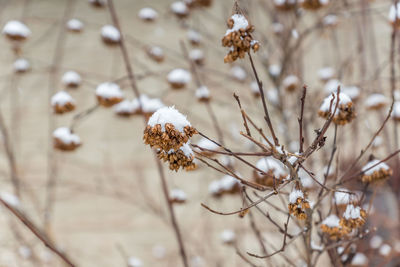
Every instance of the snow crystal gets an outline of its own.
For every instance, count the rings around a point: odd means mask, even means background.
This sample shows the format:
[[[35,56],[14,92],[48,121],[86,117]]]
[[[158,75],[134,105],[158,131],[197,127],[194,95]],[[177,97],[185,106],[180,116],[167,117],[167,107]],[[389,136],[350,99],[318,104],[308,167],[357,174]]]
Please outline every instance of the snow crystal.
[[[232,230],[226,229],[221,233],[221,240],[225,243],[230,243],[234,242],[236,237],[235,233]]]
[[[166,123],[170,123],[174,125],[175,129],[181,132],[183,132],[183,128],[186,126],[191,126],[190,122],[187,119],[187,118],[172,106],[173,107],[163,107],[157,110],[150,118],[147,124],[153,127],[157,124],[160,124],[162,128],[162,131],[165,131],[165,125]]]
[[[323,220],[322,224],[332,228],[335,227],[339,227],[339,225],[340,219],[334,214],[332,214],[330,215]]]
[[[304,195],[302,191],[300,190],[294,190],[290,193],[289,198],[289,202],[293,204],[295,204],[296,203],[298,198],[304,199]]]
[[[158,13],[153,8],[145,7],[147,8],[143,8],[140,10],[138,15],[139,17],[140,18],[144,20],[153,20],[157,18],[158,17]]]
[[[123,96],[123,94],[119,86],[115,83],[110,82],[106,82],[98,85],[96,89],[96,95],[106,99],[113,98],[122,98]]]
[[[168,73],[167,80],[172,83],[180,83],[185,84],[190,82],[191,80],[191,76],[190,72],[184,69],[177,68],[179,69],[175,69]]]
[[[351,219],[357,219],[361,218],[361,213],[360,215],[361,208],[357,206],[356,207],[352,204],[348,204],[350,205],[347,205],[345,212],[343,213],[343,217],[348,220]]]
[[[68,71],[64,73],[62,77],[62,83],[66,85],[73,84],[79,85],[81,82],[81,77],[77,72],[73,71]]]
[[[181,201],[185,201],[187,199],[187,195],[186,194],[183,190],[179,189],[172,189],[170,192],[170,197],[171,199],[175,199]]]
[[[72,19],[67,22],[67,27],[69,30],[78,31],[82,30],[83,26],[84,26],[82,22],[80,20],[76,19]]]
[[[74,99],[72,98],[70,94],[69,94],[65,91],[59,91],[54,95],[52,96],[51,101],[51,105],[53,106],[58,105],[63,106],[67,104],[68,103],[75,103]]]
[[[387,164],[383,162],[379,163],[381,161],[376,159],[367,163],[362,169],[362,172],[363,170],[364,174],[369,175],[373,174],[375,171],[379,171],[381,169],[385,170],[389,170],[390,169],[388,165]],[[375,166],[373,165],[378,164]],[[373,166],[375,167],[372,167]]]
[[[243,15],[239,14],[235,14],[231,16],[231,19],[234,21],[232,29],[228,29],[225,34],[225,36],[231,33],[231,32],[238,31],[241,29],[245,29],[244,30],[249,26],[249,24],[247,20]]]
[[[61,128],[57,128],[53,133],[53,137],[58,139],[62,141],[65,144],[72,144],[72,143],[76,144],[80,144],[81,142],[81,141],[78,135],[72,133],[70,129],[67,127],[59,127]]]
[[[12,36],[21,36],[26,38],[26,37],[30,36],[31,32],[29,28],[23,23],[19,21],[15,20],[11,20],[7,22],[3,29],[3,34],[11,35]]]
[[[116,42],[120,41],[120,33],[117,28],[111,25],[106,25],[102,27],[101,32],[101,36],[104,38],[109,39]]]

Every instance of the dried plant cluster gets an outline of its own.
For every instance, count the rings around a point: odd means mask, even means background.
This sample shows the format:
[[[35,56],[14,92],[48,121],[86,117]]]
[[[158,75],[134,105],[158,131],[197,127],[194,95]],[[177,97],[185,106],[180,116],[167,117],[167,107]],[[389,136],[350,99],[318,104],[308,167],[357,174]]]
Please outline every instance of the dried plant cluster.
[[[30,55],[30,47],[44,38],[34,32],[36,16],[26,18],[30,1],[25,1],[22,19],[5,21],[2,32],[13,56],[13,72],[5,76],[13,90],[9,92],[10,113],[3,117],[4,108],[0,108],[0,130],[9,174],[4,174],[14,194],[0,192],[0,202],[21,225],[9,227],[18,243],[24,246],[17,251],[26,261],[40,267],[45,261],[36,251],[51,251],[56,257],[46,265],[82,266],[80,258],[68,244],[55,244],[66,238],[59,238],[53,218],[60,181],[74,188],[125,202],[139,210],[135,218],[159,235],[163,230],[154,231],[156,217],[172,232],[177,245],[168,239],[168,248],[154,246],[150,254],[148,244],[135,246],[141,258],[128,256],[132,249],[128,242],[118,243],[117,249],[128,267],[163,266],[203,267],[208,266],[400,266],[399,212],[400,208],[400,150],[398,128],[400,117],[399,63],[400,3],[387,1],[278,0],[268,1],[234,1],[232,12],[228,7],[230,1],[190,0],[153,3],[139,9],[136,17],[123,18],[122,1],[88,0],[90,11],[107,16],[107,25],[99,25],[86,18],[73,18],[76,2],[68,0],[56,42],[53,62],[46,68],[38,68],[43,62]],[[17,107],[25,92],[18,87],[23,78],[44,74],[49,76],[47,104],[49,108],[47,141],[50,147],[47,157],[44,191],[37,192],[30,179],[21,179],[25,172],[20,164],[20,128]],[[96,70],[70,69],[66,61],[81,54],[68,54],[67,37],[82,38],[93,28],[97,28],[96,44],[112,56],[100,58],[112,74],[97,74]],[[85,183],[76,178],[72,166],[69,180],[58,175],[72,158],[75,165],[96,154],[102,154],[102,165],[94,165],[93,174],[112,179],[112,183]],[[119,145],[138,144],[130,153],[135,160],[113,169],[117,159],[108,155],[112,142],[109,132],[130,138],[118,140]],[[45,246],[39,248],[21,233],[23,226]],[[106,131],[107,141],[93,147],[97,132]],[[103,128],[95,128],[90,120],[98,110]],[[133,187],[131,174],[127,180],[115,177],[128,170],[135,174]],[[133,125],[135,132],[127,134],[121,125]],[[220,245],[213,241],[215,232],[221,230]],[[45,195],[43,207],[35,194]],[[29,219],[32,215],[43,216],[43,221]],[[222,251],[218,245],[228,246],[230,250]],[[106,118],[111,111],[115,117]],[[93,261],[94,266],[104,265]],[[23,207],[25,201],[33,202]]]

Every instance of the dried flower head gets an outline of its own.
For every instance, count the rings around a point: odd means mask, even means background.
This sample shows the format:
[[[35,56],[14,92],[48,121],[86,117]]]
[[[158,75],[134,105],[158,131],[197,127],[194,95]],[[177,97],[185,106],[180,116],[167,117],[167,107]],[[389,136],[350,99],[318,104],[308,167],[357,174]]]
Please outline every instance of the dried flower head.
[[[164,152],[168,152],[172,149],[177,151],[182,145],[187,143],[192,136],[197,133],[196,129],[192,127],[190,123],[186,118],[186,117],[173,107],[164,107],[159,109],[151,116],[149,120],[143,136],[144,142],[152,147],[158,148],[164,151]]]
[[[339,103],[333,118],[333,122],[338,125],[342,125],[346,124],[350,122],[354,119],[356,115],[354,109],[353,104],[350,98],[344,93],[339,93]],[[318,113],[322,118],[328,119],[335,108],[337,100],[337,93],[333,93],[333,97],[332,95],[325,98],[321,106]]]
[[[332,214],[323,220],[323,221],[320,227],[323,233],[327,234],[331,240],[337,240],[341,238],[345,233],[340,225],[340,219],[334,214]]]
[[[194,161],[193,163],[194,158],[194,154],[188,143],[184,144],[177,150],[172,149],[167,152],[160,150],[157,152],[159,158],[165,162],[168,162],[170,170],[178,171],[180,167],[181,168],[187,170],[191,170],[195,168],[196,168]]]
[[[117,84],[109,82],[105,82],[97,86],[96,91],[96,96],[99,103],[101,105],[105,107],[110,107],[122,101],[123,99],[123,94],[120,88]]]
[[[61,91],[52,96],[51,101],[51,105],[55,114],[62,114],[68,112],[69,112],[75,109],[75,102],[73,98],[68,93],[64,91]]]
[[[54,148],[65,151],[72,151],[74,150],[81,145],[81,141],[78,135],[72,133],[71,129],[70,129],[66,127],[61,127],[56,129],[53,133]]]
[[[358,228],[364,225],[366,218],[367,215],[365,210],[358,206],[354,206],[353,204],[348,204],[344,213],[343,212],[343,216],[340,221],[340,224],[346,232],[350,232],[354,229]]]
[[[329,3],[329,0],[299,0],[299,2],[304,9],[312,10],[316,10],[321,8],[325,6]]]
[[[292,10],[296,7],[297,1],[298,0],[274,0],[274,5],[278,10],[283,11],[288,11]]]
[[[244,58],[245,54],[249,52],[251,48],[255,53],[259,48],[259,42],[256,40],[254,40],[251,34],[254,30],[254,26],[250,24],[243,14],[234,14],[228,19],[227,24],[229,28],[222,39],[222,46],[229,48],[228,54],[225,56],[224,61],[225,63],[232,62],[239,58]]]
[[[363,173],[362,178],[361,178],[363,183],[374,183],[378,182],[383,181],[390,177],[393,173],[391,169],[387,164],[376,159],[367,163],[362,169]]]
[[[309,202],[305,199],[304,194],[301,190],[294,189],[290,194],[289,197],[289,202],[288,206],[289,210],[289,213],[301,220],[305,220],[307,218],[306,209],[310,209],[310,205]]]

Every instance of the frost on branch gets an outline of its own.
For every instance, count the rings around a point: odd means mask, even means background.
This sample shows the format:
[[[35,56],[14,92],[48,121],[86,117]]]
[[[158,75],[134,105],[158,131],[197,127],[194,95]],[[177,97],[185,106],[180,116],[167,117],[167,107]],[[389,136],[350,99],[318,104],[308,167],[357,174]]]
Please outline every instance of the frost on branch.
[[[340,92],[339,97],[339,103],[333,118],[333,122],[338,125],[343,125],[348,123],[352,121],[355,117],[355,113],[352,101],[346,94]],[[333,93],[335,94],[329,96],[324,99],[322,105],[320,106],[318,114],[323,118],[328,119],[335,110],[336,105],[337,101],[337,93]]]
[[[96,96],[99,103],[101,105],[105,107],[109,107],[114,105],[122,101],[124,96],[120,88],[117,84],[109,82],[105,82],[107,83],[102,83],[96,87]]]
[[[363,183],[373,183],[383,181],[390,177],[393,173],[391,169],[387,164],[376,159],[367,163],[362,169],[363,174],[361,178]]]
[[[222,39],[222,47],[228,47],[228,54],[225,56],[224,61],[225,63],[229,63],[234,61],[239,58],[244,58],[245,54],[249,52],[251,48],[255,53],[259,48],[259,42],[256,40],[254,40],[251,34],[254,30],[254,26],[250,24],[244,15],[240,14],[234,14],[228,19],[227,24],[229,28]]]
[[[53,133],[53,136],[54,148],[61,150],[68,151],[72,151],[74,150],[81,145],[81,141],[78,135],[72,133],[70,129],[66,127],[59,127],[61,128],[57,128]]]
[[[71,95],[64,91],[60,91],[51,97],[51,105],[55,114],[61,114],[72,111],[75,109],[75,101],[71,96]]]

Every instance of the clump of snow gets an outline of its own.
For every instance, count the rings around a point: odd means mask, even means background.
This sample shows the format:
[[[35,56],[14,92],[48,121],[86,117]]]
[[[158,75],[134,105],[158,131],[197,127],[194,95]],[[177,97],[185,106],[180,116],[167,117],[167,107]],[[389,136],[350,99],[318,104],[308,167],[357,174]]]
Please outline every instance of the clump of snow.
[[[337,227],[341,226],[339,224],[340,220],[335,214],[331,214],[322,221],[322,224],[332,228]]]
[[[197,88],[195,94],[196,98],[201,99],[206,99],[210,97],[210,93],[209,89],[205,86],[200,86],[202,87]]]
[[[274,77],[276,77],[280,75],[281,71],[281,66],[276,64],[272,64],[271,66],[270,64],[269,70],[269,74]]]
[[[51,105],[53,106],[60,105],[58,106],[63,106],[67,104],[68,103],[75,103],[75,101],[70,94],[65,91],[59,91],[54,95],[52,96],[51,101]]]
[[[386,244],[383,244],[379,249],[379,254],[383,256],[388,256],[390,254],[392,249],[390,245]]]
[[[70,129],[71,128],[65,127],[59,127],[61,128],[57,128],[53,133],[53,137],[58,139],[62,141],[65,144],[80,144],[81,142],[81,141],[78,135],[72,133]]]
[[[236,236],[234,232],[235,231],[233,231],[229,229],[225,229],[221,234],[221,239],[223,243],[233,243],[235,240]]]
[[[224,190],[229,191],[233,189],[236,185],[240,183],[239,180],[234,177],[227,175],[225,175],[220,181],[220,188]]]
[[[129,257],[128,262],[128,267],[143,267],[143,263],[142,262],[139,258],[133,257]]]
[[[31,32],[29,28],[23,23],[17,20],[9,20],[4,27],[2,32],[7,35],[17,37],[21,37],[26,38],[30,36],[31,34]]]
[[[257,81],[253,81],[253,83],[252,81],[250,85],[251,91],[255,94],[259,94],[259,89]]]
[[[72,19],[68,21],[66,25],[67,27],[67,29],[74,31],[80,31],[82,30],[84,25],[80,20],[76,19]]]
[[[202,138],[197,144],[199,147],[206,149],[213,150],[218,150],[219,148],[219,146],[213,142],[206,138]]]
[[[186,201],[187,197],[186,193],[183,190],[179,189],[173,189],[169,191],[171,192],[170,193],[169,195],[171,199],[174,199],[180,201]]]
[[[341,84],[339,80],[335,79],[331,79],[327,81],[324,87],[324,91],[327,93],[333,93],[337,92],[338,87],[342,85]]]
[[[396,20],[400,19],[400,3],[397,3],[397,5],[391,5],[389,12],[389,16],[388,14],[389,19],[391,22],[395,22]]]
[[[153,127],[158,124],[160,124],[162,128],[162,131],[165,131],[165,125],[166,123],[170,123],[174,125],[175,129],[181,132],[183,132],[184,127],[187,126],[191,126],[190,122],[187,119],[187,118],[172,106],[173,107],[163,107],[157,110],[150,118],[148,122],[149,126]]]
[[[187,37],[189,40],[190,41],[194,43],[200,43],[202,39],[202,37],[200,33],[194,30],[189,30],[187,33]]]
[[[170,6],[172,12],[179,15],[184,15],[188,14],[189,10],[186,4],[182,1],[175,1],[177,2],[173,2]]]
[[[282,84],[285,88],[293,85],[297,85],[299,82],[299,78],[297,76],[293,75],[290,75],[286,77],[285,78],[282,82]]]
[[[325,67],[321,68],[318,72],[318,75],[320,79],[325,81],[330,79],[334,76],[335,72],[335,70],[331,67]]]
[[[139,17],[140,18],[144,20],[154,20],[158,17],[158,13],[154,9],[149,7],[145,7],[140,10],[138,15]]]
[[[204,58],[204,52],[200,49],[194,49],[189,52],[189,58],[194,61],[201,60]]]
[[[165,258],[166,254],[166,248],[164,246],[160,245],[154,245],[152,249],[152,253],[153,257],[157,259],[161,259]]]
[[[136,108],[135,104],[132,101],[126,100],[123,101],[115,105],[114,106],[114,111],[118,114],[122,113],[127,114],[131,114],[135,113],[136,109]]]
[[[232,32],[238,31],[241,29],[245,30],[249,25],[248,21],[247,20],[243,15],[239,14],[235,14],[231,16],[231,19],[234,21],[232,29],[228,29],[225,34],[225,36],[231,33]]]
[[[289,201],[291,204],[295,204],[297,203],[297,199],[299,198],[304,199],[304,195],[302,191],[300,190],[294,190],[290,193],[289,197]]]
[[[64,73],[62,77],[62,83],[66,85],[78,85],[80,84],[82,80],[80,74],[74,71],[68,71]]]
[[[278,178],[282,176],[287,176],[288,173],[286,168],[283,164],[283,163],[276,159],[272,157],[266,157],[257,161],[256,166],[259,169],[265,173],[272,171],[273,174],[275,178]],[[259,176],[264,176],[260,173],[258,173]]]
[[[378,171],[382,169],[385,170],[389,170],[390,168],[386,163],[382,162],[380,162],[380,160],[375,159],[369,162],[362,168],[362,172],[367,175],[371,175],[376,171]],[[377,166],[374,166],[375,165]],[[372,167],[373,166],[375,167]]]
[[[16,60],[13,65],[15,71],[18,72],[24,72],[29,70],[30,68],[30,64],[28,60],[23,58],[20,58]]]
[[[386,105],[388,100],[387,97],[382,94],[376,93],[374,94],[372,94],[366,99],[365,104],[367,108],[373,108],[382,105]]]
[[[351,200],[351,196],[350,191],[349,193],[345,193],[349,191],[347,189],[337,189],[340,191],[336,191],[334,195],[334,199],[336,203],[336,204],[341,205],[347,205]]]
[[[244,68],[241,67],[237,65],[235,66],[234,66],[230,69],[230,73],[232,77],[239,81],[243,81],[247,78],[247,74]]]
[[[109,82],[105,82],[98,85],[96,89],[96,95],[106,99],[115,98],[123,98],[123,93],[120,88],[116,83]]]
[[[180,150],[184,153],[185,156],[189,158],[193,158],[194,157],[194,153],[190,146],[190,141],[188,141],[188,142],[182,145],[179,149]],[[175,152],[172,148],[169,152],[168,150],[168,154],[174,153]]]
[[[121,37],[118,29],[112,25],[106,25],[101,28],[101,35],[103,38],[111,40],[115,42],[119,42]]]
[[[213,195],[218,194],[222,191],[220,185],[220,181],[218,180],[214,180],[216,181],[212,181],[209,185],[208,189],[209,193]]]
[[[325,98],[323,101],[322,105],[321,105],[319,110],[323,112],[332,112],[336,109],[335,108],[337,101],[337,95],[335,92],[332,97],[332,95],[331,95]],[[347,105],[347,104],[352,102],[350,98],[346,94],[342,93],[340,93],[339,96],[339,104],[337,109],[336,110],[335,115],[339,114],[339,107],[342,105]],[[332,107],[331,104],[331,100],[332,102]],[[332,100],[333,98],[333,102]]]
[[[355,207],[353,204],[349,204],[349,206],[348,204],[344,213],[343,212],[343,217],[348,220],[351,219],[357,219],[362,218],[361,215],[361,208],[358,206]]]
[[[394,104],[393,109],[391,116],[395,119],[398,119],[396,120],[400,119],[400,101],[396,101]]]
[[[382,244],[383,243],[383,239],[382,237],[378,235],[374,235],[370,240],[369,244],[371,248],[375,249],[379,248]]]
[[[355,254],[352,260],[351,265],[354,266],[364,266],[368,264],[368,259],[365,254],[359,252]]]
[[[323,24],[326,26],[333,26],[337,25],[338,21],[338,19],[336,15],[330,14],[326,16],[323,19]]]
[[[18,197],[15,195],[4,191],[0,193],[0,198],[9,205],[15,208],[17,208],[21,206],[21,203]]]
[[[190,72],[184,69],[177,68],[179,69],[175,69],[168,73],[167,78],[168,81],[172,83],[186,84],[190,82],[191,80],[191,76]]]

